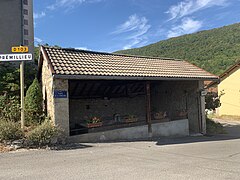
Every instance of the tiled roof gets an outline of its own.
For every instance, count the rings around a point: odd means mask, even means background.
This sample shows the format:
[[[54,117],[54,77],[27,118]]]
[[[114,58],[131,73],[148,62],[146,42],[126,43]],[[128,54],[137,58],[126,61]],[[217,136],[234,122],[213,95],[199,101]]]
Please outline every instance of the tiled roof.
[[[52,73],[56,75],[60,75],[77,76],[81,75],[102,76],[130,77],[142,77],[165,78],[183,78],[206,79],[218,79],[218,77],[207,72],[196,66],[191,64],[186,61],[163,58],[143,57],[124,55],[113,54],[107,53],[103,53],[88,51],[72,49],[59,48],[51,47],[42,47],[41,50],[45,55],[51,63],[52,69]]]

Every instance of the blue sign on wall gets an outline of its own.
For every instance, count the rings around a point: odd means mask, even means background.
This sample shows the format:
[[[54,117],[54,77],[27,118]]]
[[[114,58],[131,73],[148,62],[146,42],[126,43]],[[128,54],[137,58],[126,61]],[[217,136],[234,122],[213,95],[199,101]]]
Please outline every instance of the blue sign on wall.
[[[63,90],[54,90],[54,98],[67,98],[67,91]]]

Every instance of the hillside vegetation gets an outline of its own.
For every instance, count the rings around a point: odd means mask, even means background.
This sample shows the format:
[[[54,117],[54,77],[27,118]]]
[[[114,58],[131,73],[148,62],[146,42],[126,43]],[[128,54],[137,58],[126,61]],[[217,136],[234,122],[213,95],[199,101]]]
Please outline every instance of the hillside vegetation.
[[[178,37],[172,38],[155,43],[144,47],[126,50],[118,51],[116,53],[126,54],[147,56],[160,57],[165,57],[181,59],[187,60],[192,63],[214,74],[219,75],[225,71],[229,67],[235,63],[240,60],[240,23],[239,23],[219,28],[198,32],[193,34],[185,35]]]

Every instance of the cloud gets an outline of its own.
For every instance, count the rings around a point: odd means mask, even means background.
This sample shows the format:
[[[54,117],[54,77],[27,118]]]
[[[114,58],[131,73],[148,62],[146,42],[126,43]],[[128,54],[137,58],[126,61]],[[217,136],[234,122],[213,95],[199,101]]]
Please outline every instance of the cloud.
[[[183,18],[180,25],[170,28],[172,29],[168,31],[167,37],[169,38],[179,36],[184,34],[188,34],[193,33],[197,31],[202,27],[203,23],[202,21],[193,20],[192,18]]]
[[[46,13],[43,11],[39,13],[34,13],[33,15],[34,19],[38,19],[46,16]]]
[[[144,44],[146,43],[148,38],[147,37],[146,35],[149,30],[151,27],[152,26],[148,24],[148,20],[144,17],[140,17],[135,14],[130,16],[129,17],[127,21],[126,21],[122,24],[118,26],[116,31],[112,32],[112,34],[123,35],[125,36],[125,40],[130,41],[122,48],[124,49],[128,49],[133,47],[137,45]]]
[[[90,51],[92,50],[86,47],[75,47],[75,49],[82,50],[86,50]]]
[[[176,5],[171,6],[167,12],[166,13],[170,14],[170,20],[177,18],[181,18],[188,15],[192,14],[200,10],[201,10],[212,7],[213,6],[226,6],[227,4],[227,0],[185,0],[180,2]]]
[[[47,9],[50,10],[55,10],[55,9],[63,7],[67,9],[67,10],[72,9],[75,7],[84,3],[95,3],[103,1],[104,0],[56,0],[54,4],[48,6]]]
[[[57,10],[55,9],[61,8],[65,8],[65,11],[69,11],[67,10],[72,9],[84,3],[95,3],[103,1],[106,1],[104,0],[55,0],[55,3],[52,4],[48,6],[44,9],[45,10],[39,13],[34,13],[34,19],[39,19],[45,17],[49,12],[50,11]]]
[[[42,44],[43,42],[43,40],[37,37],[34,37],[34,42],[38,44]]]
[[[147,24],[147,19],[144,17],[141,18],[139,17],[135,14],[130,16],[129,16],[128,20],[124,22],[124,23],[117,27],[117,30],[112,33],[116,34],[132,31],[138,29],[139,26],[145,26],[143,25]]]

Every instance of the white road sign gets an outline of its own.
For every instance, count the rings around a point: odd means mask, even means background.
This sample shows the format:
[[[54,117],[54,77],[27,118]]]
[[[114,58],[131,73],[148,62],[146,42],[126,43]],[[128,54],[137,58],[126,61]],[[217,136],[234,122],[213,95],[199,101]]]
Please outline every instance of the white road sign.
[[[28,61],[32,60],[32,54],[30,53],[23,53],[21,54],[0,54],[0,61]]]

